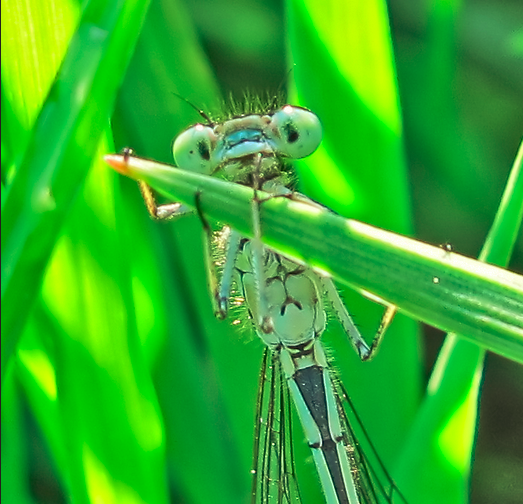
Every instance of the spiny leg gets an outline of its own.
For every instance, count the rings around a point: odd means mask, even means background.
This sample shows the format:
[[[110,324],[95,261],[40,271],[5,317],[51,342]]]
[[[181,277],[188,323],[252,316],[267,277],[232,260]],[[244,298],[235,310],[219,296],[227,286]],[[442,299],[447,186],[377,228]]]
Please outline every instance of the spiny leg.
[[[228,301],[230,298],[232,286],[232,279],[234,274],[236,259],[240,248],[241,236],[238,232],[233,229],[229,228],[229,235],[227,238],[225,246],[225,260],[222,272],[221,281],[219,282],[218,297],[218,305],[223,313],[226,315],[228,307]],[[212,270],[216,271],[215,268]]]
[[[158,205],[153,190],[149,185],[142,181],[138,181],[139,188],[147,209],[151,217],[156,220],[167,220],[191,213],[191,209],[185,205],[178,202]]]
[[[355,325],[331,278],[322,277],[321,280],[325,291],[338,317],[352,344],[362,361],[366,361],[372,359],[379,347],[386,331],[390,325],[397,310],[396,306],[388,306],[385,311],[382,317],[377,331],[370,346],[368,345]]]
[[[213,250],[212,246],[213,236],[213,232],[211,227],[204,215],[201,208],[200,193],[196,193],[195,204],[198,215],[202,224],[204,244],[205,263],[209,288],[211,295],[214,313],[216,317],[222,320],[227,316],[228,308],[228,301],[230,296],[232,280],[236,258],[239,250],[241,237],[238,232],[231,230],[226,242],[225,262],[220,281],[218,278],[218,272],[213,257]]]
[[[196,195],[196,207],[204,228],[205,256],[208,281],[210,289],[211,289],[214,313],[219,319],[226,318],[234,268],[234,263],[238,252],[240,241],[240,237],[237,232],[231,231],[226,243],[226,260],[221,283],[218,283],[217,275],[212,256],[212,230],[207,221],[204,217],[199,204],[199,194]],[[156,198],[153,190],[149,185],[143,181],[138,181],[139,188],[148,211],[151,217],[156,220],[168,220],[188,214],[192,213],[192,209],[185,205],[177,202],[168,204],[157,205]],[[131,149],[125,148],[122,153],[126,161],[135,154]]]
[[[184,215],[192,211],[185,205],[176,202],[174,203],[158,205],[152,188],[148,184],[143,181],[138,181],[138,185],[143,199],[149,214],[154,220],[166,220]],[[135,156],[135,151],[127,146],[120,151],[127,163],[129,158]]]
[[[251,202],[251,206],[253,227],[253,238],[251,241],[252,265],[254,279],[257,293],[257,308],[255,312],[257,316],[256,324],[264,334],[270,334],[274,329],[273,322],[269,314],[264,271],[264,247],[261,241],[260,202],[257,191],[259,188],[259,182],[256,176],[258,172],[255,169],[253,173],[254,178],[253,183],[254,196]],[[259,153],[254,161],[260,165],[262,160],[262,155]]]

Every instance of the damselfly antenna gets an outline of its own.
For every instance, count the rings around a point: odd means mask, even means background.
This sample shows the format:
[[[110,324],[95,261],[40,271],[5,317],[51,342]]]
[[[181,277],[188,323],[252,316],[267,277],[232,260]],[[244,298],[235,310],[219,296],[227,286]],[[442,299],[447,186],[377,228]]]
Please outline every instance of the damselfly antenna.
[[[207,114],[201,109],[200,109],[185,97],[175,92],[171,92],[173,94],[185,102],[190,106],[202,117],[206,120],[208,124],[212,124],[213,122],[208,114]]]

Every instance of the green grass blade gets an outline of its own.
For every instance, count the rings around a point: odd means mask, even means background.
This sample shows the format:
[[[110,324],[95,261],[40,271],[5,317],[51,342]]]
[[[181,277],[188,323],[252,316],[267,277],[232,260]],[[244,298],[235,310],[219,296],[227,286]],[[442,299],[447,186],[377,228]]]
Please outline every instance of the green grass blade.
[[[207,289],[201,243],[201,226],[197,219],[188,218],[174,224],[155,223],[149,219],[136,185],[122,179],[122,188],[126,217],[119,224],[127,229],[127,239],[121,246],[126,250],[135,251],[137,239],[143,242],[134,258],[133,275],[140,282],[147,301],[135,298],[138,327],[150,327],[153,317],[155,332],[161,332],[161,351],[154,369],[155,382],[166,425],[167,468],[178,492],[193,502],[238,502],[249,494],[256,379],[261,357],[256,341],[247,346],[245,338],[232,333],[230,323],[221,323],[214,318]],[[119,98],[113,124],[118,149],[128,145],[141,155],[163,160],[172,160],[171,140],[188,125],[201,120],[199,114],[179,96],[206,110],[220,102],[218,87],[206,57],[199,44],[193,23],[181,2],[159,2],[153,4]],[[150,278],[159,279],[155,285]],[[202,485],[202,474],[207,476]]]
[[[402,142],[402,123],[388,21],[386,3],[379,0],[365,2],[336,0],[323,4],[312,1],[287,1],[290,21],[289,34],[298,90],[297,99],[320,116],[324,130],[324,140],[317,152],[307,159],[298,163],[301,184],[305,191],[336,211],[386,228],[404,232],[411,231],[410,201]]]
[[[507,266],[520,233],[523,216],[523,141],[520,146],[506,185],[505,190],[493,223],[479,257],[480,260],[501,266]]]
[[[106,143],[99,151],[81,145],[68,167],[78,194],[58,234],[40,236],[54,245],[45,273],[35,268],[36,276],[18,277],[16,296],[2,297],[3,308],[27,320],[2,388],[2,431],[7,443],[2,442],[2,496],[25,502],[30,487],[39,501],[35,457],[21,437],[28,432],[11,394],[25,398],[39,447],[48,453],[45,482],[51,469],[66,498],[79,502],[166,502],[166,474],[171,502],[248,502],[257,374],[263,346],[248,323],[236,325],[246,314],[232,310],[233,323],[214,320],[207,291],[200,240],[201,224],[196,216],[163,225],[149,220],[134,182],[110,172],[100,161],[103,155],[129,145],[142,157],[171,163],[171,140],[185,127],[203,119],[174,92],[208,113],[214,109],[221,88],[275,90],[286,74],[282,47],[289,44],[296,88],[290,98],[320,114],[326,139],[318,153],[299,165],[300,190],[346,216],[412,237],[411,200],[415,206],[416,233],[432,243],[451,242],[454,248],[476,256],[502,188],[499,172],[510,164],[507,154],[520,139],[517,95],[520,88],[513,21],[506,5],[468,6],[465,28],[456,23],[460,2],[433,2],[429,22],[414,16],[424,8],[390,3],[404,110],[400,110],[385,2],[374,0],[287,1],[287,32],[278,3],[199,2],[197,7],[171,0],[152,1],[137,47],[120,91],[111,124],[116,146]],[[400,487],[413,495],[429,495],[432,482],[448,490],[447,498],[466,500],[468,463],[470,459],[483,352],[475,343],[448,338],[432,379],[430,411],[425,404],[414,428],[419,453],[406,451],[398,474],[393,466],[417,410],[424,373],[422,341],[417,339],[417,322],[399,314],[374,361],[360,363],[333,319],[322,339],[332,351],[333,364],[351,396],[378,451]],[[491,283],[481,271],[474,276],[456,255],[354,224],[326,225],[323,215],[286,216],[286,228],[277,228],[288,201],[263,202],[263,236],[287,253],[310,259],[325,268],[332,263],[355,288],[390,286],[392,273],[408,264],[412,267],[394,287],[438,272],[439,284],[428,282],[428,314],[420,314],[419,287],[397,294],[408,310],[445,327],[451,322],[439,319],[446,307],[453,310],[462,300],[451,298],[472,285],[493,295],[505,273]],[[18,2],[7,0],[2,2],[2,201],[12,207],[10,188],[34,139],[33,127],[80,20],[82,4],[62,0]],[[518,483],[514,459],[501,458],[495,445],[489,456],[488,479],[478,462],[474,489],[487,488],[488,495],[516,495],[517,485],[506,491],[510,470]],[[308,447],[297,423],[295,433],[298,476],[306,504],[323,499]],[[365,337],[376,326],[381,307],[347,288],[343,295]],[[109,34],[123,37],[108,79],[118,79],[140,27],[136,17],[130,15],[123,30],[117,23]],[[322,230],[308,239],[334,240],[336,247],[297,251],[285,244],[318,224]],[[520,341],[499,331],[485,342],[520,362]],[[234,189],[205,204],[221,220],[224,206],[250,216],[246,206],[237,205]],[[476,297],[491,312],[520,297],[518,276],[515,289],[505,286],[496,302]],[[517,231],[502,218],[503,231],[492,232],[493,247],[505,252]],[[33,309],[18,302],[41,276]],[[64,129],[49,129],[43,151],[62,141]],[[516,310],[490,314],[495,322],[517,323]],[[350,230],[350,262],[334,251]],[[88,2],[92,20],[113,5],[103,1]],[[517,388],[496,395],[515,412]],[[522,200],[517,182],[508,203],[516,216]],[[38,190],[39,177],[27,181],[27,198]],[[407,146],[411,181],[407,181],[402,145]],[[93,155],[96,159],[84,189],[81,182]],[[45,248],[39,241],[32,250],[39,260]],[[251,219],[236,223],[248,233]],[[404,117],[408,133],[404,139],[400,116]],[[446,305],[432,295],[443,292]],[[440,460],[435,460],[434,443],[438,444]],[[465,51],[456,53],[456,40]]]
[[[27,395],[31,410],[45,439],[65,493],[76,502],[168,502],[164,468],[164,435],[156,397],[135,328],[126,322],[126,313],[132,320],[132,304],[128,265],[121,255],[107,253],[120,248],[114,224],[114,176],[107,176],[107,169],[87,171],[93,159],[98,159],[99,137],[107,122],[118,86],[147,8],[147,2],[125,3],[91,2],[84,14],[53,89],[36,123],[27,152],[7,193],[3,218],[12,217],[19,201],[12,198],[20,193],[32,203],[31,197],[51,187],[56,206],[43,215],[37,205],[29,205],[13,225],[8,244],[13,247],[34,246],[26,255],[27,262],[10,277],[15,295],[2,295],[3,309],[20,316],[20,329],[31,306],[18,304],[27,291],[39,289],[47,265],[42,292],[21,338],[14,367]],[[52,51],[54,34],[62,36],[63,27],[44,15],[43,19],[51,28],[43,39],[43,49],[34,45],[34,39],[19,48],[29,51],[28,62],[33,50]],[[29,6],[27,23],[12,22],[15,40],[39,31],[26,28],[27,24],[37,23],[38,7]],[[11,183],[12,164],[24,153],[25,145],[11,142],[10,148],[21,150],[8,158],[6,182]],[[36,112],[28,107],[27,117],[20,116],[20,124],[30,127]],[[87,187],[75,203],[70,205],[89,172]],[[45,231],[34,244],[34,235],[43,226]],[[66,224],[58,241],[58,232],[65,220]],[[13,337],[3,327],[2,337]],[[12,264],[4,260],[3,267],[12,268]],[[24,224],[26,213],[33,219]],[[16,337],[7,342],[14,347]],[[102,151],[110,150],[105,142]],[[36,62],[46,64],[43,57]],[[17,90],[23,96],[23,86]]]
[[[27,454],[28,438],[24,425],[20,396],[17,392],[16,381],[12,372],[8,371],[5,384],[2,391],[2,411],[1,416],[2,426],[1,471],[3,480],[1,490],[1,498],[3,502],[26,504],[35,503],[25,482],[29,467]]]
[[[4,310],[2,321],[2,374],[14,350],[18,338],[42,281],[42,276],[59,231],[79,187],[84,179],[113,105],[116,91],[126,67],[148,3],[144,1],[120,3],[93,1],[87,6],[52,89],[33,129],[27,150],[14,179],[7,191],[2,214],[2,303]]]
[[[397,232],[412,233],[411,206],[403,145],[401,114],[386,3],[379,0],[365,1],[333,0],[322,4],[312,1],[290,0],[286,2],[289,34],[290,60],[294,64],[291,75],[295,82],[290,101],[304,105],[318,114],[322,123],[324,137],[321,145],[313,155],[295,163],[299,178],[299,190],[339,213]],[[416,410],[422,390],[422,347],[419,337],[419,323],[401,315],[396,318],[386,337],[378,358],[371,363],[360,363],[346,343],[346,335],[336,323],[330,323],[323,340],[333,351],[333,363],[348,390],[383,461],[391,468]],[[346,304],[366,337],[370,338],[382,313],[380,307],[339,284]],[[301,478],[308,484],[315,476]]]
[[[38,422],[48,444],[66,492],[79,502],[168,502],[164,469],[165,436],[158,404],[141,341],[133,322],[133,312],[126,309],[132,302],[130,262],[123,250],[118,254],[108,254],[107,250],[119,250],[121,235],[114,230],[115,212],[115,179],[98,165],[93,168],[80,195],[77,199],[55,248],[45,276],[41,297],[20,340],[17,355],[19,375],[31,404],[31,409]],[[146,344],[151,347],[155,343],[149,339]]]
[[[469,502],[469,481],[477,426],[480,390],[482,380],[485,349],[464,339],[464,335],[448,334],[435,366],[428,387],[428,393],[418,413],[404,448],[396,475],[404,492],[414,502],[437,503],[443,501],[451,503]],[[520,229],[523,215],[523,172],[522,167],[523,143],[520,148],[504,192],[501,203],[479,259],[503,266],[508,263]]]
[[[278,198],[274,198],[262,204],[263,241],[283,254],[306,262],[333,275],[337,279],[355,288],[367,291],[391,304],[398,305],[403,312],[445,330],[463,333],[467,337],[491,350],[521,362],[523,357],[523,276],[432,246],[351,220],[346,220],[327,211],[320,211],[307,205]],[[193,206],[196,193],[201,192],[202,208],[212,219],[224,221],[248,236],[252,236],[248,215],[253,193],[251,189],[208,177],[187,172],[165,165],[131,157],[127,164],[122,156],[116,156],[111,158],[122,172],[136,179],[142,179],[167,197]]]

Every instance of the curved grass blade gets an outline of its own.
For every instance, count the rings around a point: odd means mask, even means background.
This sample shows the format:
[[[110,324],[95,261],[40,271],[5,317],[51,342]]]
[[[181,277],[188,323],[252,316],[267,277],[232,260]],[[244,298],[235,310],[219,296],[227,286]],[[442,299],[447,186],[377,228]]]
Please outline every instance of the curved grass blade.
[[[444,499],[450,503],[460,503],[469,501],[469,480],[474,457],[474,444],[478,429],[479,413],[478,407],[482,385],[485,349],[463,338],[461,334],[448,334],[441,350],[428,386],[428,393],[417,414],[397,467],[397,475],[404,483],[402,487],[408,495],[417,500],[435,504]],[[480,260],[502,265],[507,265],[517,238],[523,215],[523,172],[522,168],[523,148],[521,143],[495,218],[480,255]],[[432,475],[437,475],[437,483]]]
[[[130,57],[148,6],[147,0],[128,2],[90,2],[87,6],[54,83],[35,123],[26,149],[16,171],[16,175],[6,192],[2,213],[2,305],[4,309],[2,320],[2,377],[41,285],[44,273],[59,232],[71,208],[71,204],[87,174],[113,106],[117,89]]]

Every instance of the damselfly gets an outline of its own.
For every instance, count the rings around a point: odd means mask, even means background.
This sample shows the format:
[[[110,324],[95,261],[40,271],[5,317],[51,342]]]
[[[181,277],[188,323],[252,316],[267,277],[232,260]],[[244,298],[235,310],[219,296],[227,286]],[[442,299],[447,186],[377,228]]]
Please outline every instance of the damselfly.
[[[257,113],[247,112],[218,123],[201,113],[208,123],[190,126],[176,138],[172,147],[177,167],[252,187],[255,191],[251,207],[254,239],[247,239],[233,229],[224,228],[224,263],[220,276],[213,259],[213,231],[199,211],[205,231],[208,278],[216,317],[226,318],[233,283],[244,299],[258,335],[266,345],[260,379],[254,453],[252,503],[283,503],[300,502],[299,488],[294,469],[290,431],[289,395],[296,408],[312,452],[327,504],[389,503],[405,501],[382,467],[374,471],[354,438],[344,407],[347,396],[340,383],[334,380],[319,339],[326,326],[324,299],[328,299],[361,360],[368,360],[373,356],[395,313],[395,307],[387,308],[371,345],[367,344],[353,322],[331,279],[276,253],[261,243],[260,205],[262,201],[257,194],[262,191],[270,197],[286,197],[317,205],[306,197],[292,190],[293,175],[289,161],[311,155],[321,143],[322,128],[316,115],[301,107],[286,105]],[[190,212],[190,208],[180,203],[158,205],[152,192],[146,184],[139,183],[150,214],[157,219],[171,219]]]

